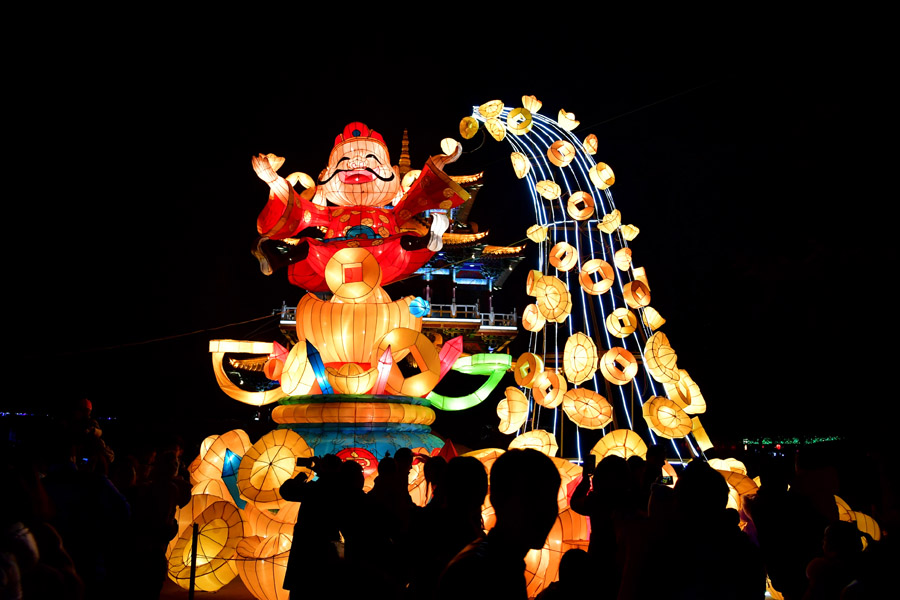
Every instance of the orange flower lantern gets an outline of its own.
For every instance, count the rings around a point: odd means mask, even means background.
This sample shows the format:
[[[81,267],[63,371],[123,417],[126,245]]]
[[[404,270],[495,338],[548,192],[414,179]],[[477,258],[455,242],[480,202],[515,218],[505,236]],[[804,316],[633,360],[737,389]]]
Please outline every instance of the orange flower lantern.
[[[178,510],[177,517],[179,532],[171,542],[167,553],[169,577],[182,588],[188,589],[191,577],[192,523],[196,522],[199,527],[195,581],[195,589],[202,591],[215,591],[232,580],[237,574],[234,563],[236,547],[244,536],[244,524],[239,510],[235,505],[212,496],[192,496],[188,504]]]
[[[630,382],[637,373],[638,369],[637,363],[632,353],[625,349],[620,347],[613,347],[604,354],[600,360],[599,368],[605,379],[611,383],[618,385],[624,385]]]
[[[505,398],[499,402],[497,409],[497,413],[500,420],[499,431],[504,434],[511,434],[516,432],[525,422],[528,410],[528,401],[525,395],[518,388],[510,386],[505,389]]]
[[[612,266],[602,259],[591,259],[584,263],[579,274],[579,282],[583,290],[592,295],[599,295],[604,293],[610,289],[615,281],[615,275]],[[599,279],[595,282],[592,275],[599,274]]]
[[[528,352],[524,352],[517,360],[514,366],[513,371],[514,377],[516,384],[525,387],[530,387],[536,378],[544,369],[544,364],[542,359],[535,354]]]
[[[555,408],[560,405],[567,390],[567,384],[565,378],[561,376],[557,370],[553,369],[545,369],[539,373],[532,381],[531,385],[535,402],[547,408]]]
[[[562,140],[557,140],[547,149],[547,156],[551,163],[558,167],[567,167],[576,156],[575,147],[569,142]]]
[[[508,446],[508,450],[529,448],[534,449],[550,457],[555,457],[558,451],[558,445],[554,436],[545,430],[537,429],[522,434],[513,439]]]
[[[589,170],[589,176],[592,182],[598,189],[603,190],[608,188],[614,184],[615,178],[613,171],[608,165],[600,161]]]
[[[617,268],[622,271],[626,271],[630,268],[632,261],[632,251],[628,248],[621,248],[614,254],[614,262]]]
[[[302,472],[313,475],[308,469],[297,466],[297,459],[312,457],[313,451],[301,436],[288,429],[276,429],[266,434],[247,451],[241,460],[238,472],[238,487],[242,496],[255,504],[257,508],[266,509],[281,508],[288,503],[280,496],[279,489],[285,482]]]
[[[637,309],[649,305],[650,301],[650,296],[649,289],[642,281],[632,281],[627,283],[623,287],[623,297],[627,305],[633,309]]]
[[[655,380],[661,383],[673,383],[679,380],[680,374],[676,364],[677,356],[674,350],[669,344],[667,336],[661,332],[657,332],[649,337],[644,347],[644,361],[646,369]]]
[[[508,113],[507,118],[507,127],[512,134],[521,136],[530,132],[533,126],[533,120],[531,112],[526,108],[515,108]]]
[[[549,255],[549,260],[550,264],[559,270],[564,271],[570,270],[576,265],[578,257],[576,249],[566,242],[559,242],[551,248]]]
[[[585,152],[589,155],[595,155],[598,149],[598,139],[595,134],[589,134],[585,139],[583,143],[583,148]]]
[[[618,338],[624,338],[631,334],[637,329],[638,321],[634,313],[626,308],[620,307],[612,311],[607,317],[605,322],[607,330],[610,334]]]
[[[607,426],[613,420],[613,408],[606,398],[594,391],[584,388],[576,388],[567,391],[563,397],[563,410],[569,418],[580,427],[588,429],[599,429]]]
[[[598,230],[611,235],[621,224],[621,213],[617,208],[604,216],[597,226]]]
[[[661,437],[668,439],[683,438],[692,431],[692,425],[690,417],[673,401],[667,398],[653,395],[648,401],[643,404],[642,413],[648,427]]]
[[[562,322],[567,318],[571,311],[572,305],[571,295],[566,286],[561,280],[553,276],[542,276],[540,281],[543,286],[543,295],[539,300],[538,307],[542,315],[549,321]]]
[[[544,327],[546,320],[540,313],[538,306],[535,304],[529,304],[524,308],[522,319],[522,325],[526,330],[534,332],[540,331]]]
[[[626,459],[634,455],[646,458],[647,447],[640,435],[629,429],[617,429],[606,435],[598,441],[592,449],[590,453],[597,456],[598,463],[604,458],[609,455],[614,455]]]
[[[565,345],[563,361],[565,375],[568,381],[576,385],[580,384],[592,377],[597,368],[598,359],[596,346],[591,338],[580,332],[576,332],[569,337]]]
[[[592,196],[585,192],[577,191],[568,198],[567,205],[567,212],[573,219],[581,221],[588,219],[593,215],[595,208],[595,203]]]

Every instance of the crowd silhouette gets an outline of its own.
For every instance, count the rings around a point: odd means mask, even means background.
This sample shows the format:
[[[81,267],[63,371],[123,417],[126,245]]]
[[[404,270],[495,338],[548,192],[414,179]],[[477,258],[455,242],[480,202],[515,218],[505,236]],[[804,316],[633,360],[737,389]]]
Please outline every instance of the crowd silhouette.
[[[859,531],[855,523],[840,520],[834,496],[841,488],[834,468],[811,453],[798,452],[793,465],[774,457],[758,464],[761,485],[755,493],[742,496],[739,510],[727,507],[729,488],[721,474],[699,459],[682,468],[673,487],[660,477],[665,459],[662,447],[651,446],[645,458],[608,456],[587,471],[571,496],[571,509],[590,518],[590,540],[587,550],[571,549],[561,558],[558,578],[539,593],[539,599],[762,599],[768,584],[787,600],[883,598],[891,587],[889,578],[898,563],[896,545],[890,535],[897,523],[896,485],[881,462],[879,497],[868,509],[879,521],[884,535],[877,541]],[[482,462],[469,456],[421,456],[403,448],[380,461],[373,488],[366,494],[362,466],[327,454],[308,461],[314,477],[298,476],[282,484],[281,496],[300,505],[284,585],[295,598],[381,598],[402,600],[527,598],[524,556],[530,549],[542,547],[557,516],[560,475],[550,458],[534,450],[511,450],[499,455],[488,474]],[[6,449],[1,513],[4,521],[0,563],[1,599],[158,598],[166,576],[165,547],[176,533],[175,510],[190,500],[190,485],[177,442],[138,452],[113,452],[85,400],[59,419],[40,452],[14,447]],[[407,483],[414,461],[423,461],[428,501],[423,507],[413,503]],[[486,533],[481,510],[487,495],[495,512],[496,522]]]

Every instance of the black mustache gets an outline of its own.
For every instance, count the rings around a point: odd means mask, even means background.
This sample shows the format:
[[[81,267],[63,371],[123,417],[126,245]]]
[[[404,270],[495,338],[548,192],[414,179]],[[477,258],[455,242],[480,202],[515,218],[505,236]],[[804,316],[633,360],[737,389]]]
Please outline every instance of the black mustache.
[[[390,172],[391,173],[389,177],[383,177],[378,174],[374,169],[367,167],[362,168],[364,169],[336,169],[334,173],[326,179],[318,181],[319,185],[324,185],[340,173],[344,172],[360,170],[364,170],[369,172],[373,174],[376,178],[382,181],[387,182],[391,181],[395,178],[395,174],[392,169]]]

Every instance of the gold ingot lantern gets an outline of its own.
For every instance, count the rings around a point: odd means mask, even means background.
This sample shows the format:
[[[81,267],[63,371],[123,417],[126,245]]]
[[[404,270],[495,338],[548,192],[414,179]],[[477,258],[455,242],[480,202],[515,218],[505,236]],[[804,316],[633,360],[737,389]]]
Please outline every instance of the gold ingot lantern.
[[[614,262],[617,268],[622,271],[626,271],[630,268],[632,261],[632,253],[630,248],[621,248],[614,254]]]
[[[642,281],[632,281],[627,283],[623,287],[623,297],[626,303],[630,308],[637,309],[649,305],[650,301],[650,296],[649,289]]]
[[[562,140],[557,140],[547,149],[547,156],[551,163],[558,167],[562,168],[568,166],[576,156],[575,147],[569,142]]]
[[[589,171],[589,176],[592,182],[598,189],[603,190],[608,188],[614,184],[615,178],[613,171],[606,163],[600,162],[593,166]]]
[[[376,368],[372,368],[366,369],[355,363],[347,363],[337,368],[329,367],[326,368],[326,375],[335,392],[339,394],[364,394],[373,388],[377,379],[378,373]]]
[[[599,362],[599,368],[605,379],[611,383],[620,386],[625,385],[631,381],[637,373],[638,369],[637,363],[632,353],[625,349],[620,347],[613,347],[602,356]]]
[[[580,123],[575,117],[575,114],[561,109],[559,112],[557,121],[560,127],[568,131],[574,130]]]
[[[657,332],[649,337],[644,347],[644,361],[645,367],[652,377],[657,381],[664,384],[678,382],[680,375],[677,366],[677,355],[669,343],[667,336],[662,332]]]
[[[672,383],[663,383],[664,387],[669,398],[676,402],[680,406],[689,414],[703,414],[706,410],[706,403],[698,385],[684,368],[678,370],[679,377],[677,381]]]
[[[598,230],[611,235],[621,224],[621,213],[617,208],[604,216],[597,226]]]
[[[613,419],[613,408],[606,398],[594,391],[584,388],[576,388],[567,391],[564,395],[562,404],[564,412],[577,426],[588,429],[599,429],[607,426]]]
[[[604,293],[610,289],[615,281],[615,275],[612,266],[602,259],[591,259],[584,263],[579,274],[579,282],[584,291],[592,295],[599,295]],[[593,278],[593,274],[599,274],[599,279],[595,282]]]
[[[536,429],[522,434],[513,439],[508,446],[508,450],[530,448],[538,451],[548,456],[552,457],[556,456],[558,449],[558,445],[554,436],[548,432],[540,429]]]
[[[633,333],[637,329],[638,321],[634,313],[626,308],[620,307],[611,312],[607,317],[605,322],[608,332],[612,335],[618,338],[624,338]]]
[[[561,194],[561,189],[559,185],[552,181],[546,180],[538,181],[535,186],[538,193],[546,200],[554,200],[559,198]]]
[[[620,231],[624,239],[629,242],[635,239],[640,232],[639,228],[633,225],[620,225]]]
[[[527,237],[536,243],[541,243],[547,239],[548,226],[544,225],[535,224],[528,228],[526,233]]]
[[[470,116],[462,118],[459,127],[460,134],[463,139],[471,139],[477,132],[479,128],[478,120]]]
[[[534,332],[540,331],[544,327],[546,320],[536,304],[529,304],[524,308],[522,319],[522,325],[526,330]]]
[[[598,140],[595,134],[589,134],[585,139],[583,143],[583,148],[585,152],[589,155],[595,155],[598,149]]]
[[[549,261],[552,266],[562,271],[569,271],[576,265],[578,257],[576,249],[566,242],[559,242],[551,248],[549,255]]]
[[[279,490],[282,484],[301,473],[306,473],[309,478],[313,473],[307,469],[297,466],[297,459],[313,457],[313,451],[302,437],[295,432],[288,429],[275,429],[262,437],[242,457],[238,473],[238,487],[241,496],[254,503],[257,509],[278,509],[289,503],[281,497]]]
[[[524,352],[517,360],[513,368],[514,377],[516,384],[525,387],[530,387],[536,378],[544,369],[544,364],[542,359],[535,354],[528,352]]]
[[[647,288],[649,292],[650,289],[648,279],[646,273],[646,267],[632,267],[632,274],[634,279],[643,283]]]
[[[690,417],[674,402],[667,398],[653,395],[642,407],[642,414],[649,428],[662,437],[667,439],[682,438],[692,431],[692,425]]]
[[[522,179],[527,175],[531,167],[529,159],[524,154],[517,152],[513,152],[511,155],[511,161],[517,178]]]
[[[501,121],[497,118],[490,118],[485,121],[485,127],[490,135],[497,141],[501,141],[505,138],[506,130]]]
[[[511,434],[518,430],[525,422],[528,410],[528,401],[525,395],[518,388],[510,386],[505,389],[505,398],[499,402],[497,409],[497,413],[500,420],[499,431],[504,434]]]
[[[366,248],[344,248],[335,253],[326,265],[324,275],[326,283],[331,291],[343,302],[360,302],[370,295],[380,286],[382,275],[380,266],[376,258]]]
[[[576,385],[580,384],[592,377],[597,368],[598,359],[596,346],[592,339],[579,331],[569,337],[565,345],[563,361],[565,375],[567,380]]]
[[[631,456],[636,455],[646,459],[647,447],[640,435],[629,429],[617,429],[606,435],[598,441],[592,449],[590,453],[597,456],[598,463],[604,458],[609,455],[618,456],[627,460]]]
[[[548,321],[559,322],[563,322],[571,312],[572,308],[572,303],[571,296],[564,282],[553,276],[545,275],[539,281],[543,290],[543,295],[539,299],[538,307],[541,313]]]
[[[486,119],[496,118],[500,115],[504,107],[502,100],[492,100],[481,105],[478,109],[479,113]]]
[[[374,346],[372,356],[381,356],[390,346],[393,362],[387,380],[386,390],[388,394],[418,397],[423,397],[431,391],[440,379],[440,360],[438,351],[427,337],[418,331],[401,327],[388,332]],[[404,376],[400,371],[397,362],[411,352],[420,372],[411,376]]]
[[[571,218],[579,221],[588,219],[593,215],[595,208],[595,204],[591,195],[585,192],[579,191],[571,195],[567,202],[567,211]]]
[[[292,186],[296,186],[298,182],[304,189],[308,189],[315,187],[316,183],[314,179],[306,173],[300,172],[293,172],[285,178]]]
[[[645,325],[654,331],[663,325],[666,321],[660,314],[658,311],[650,306],[645,306],[642,311],[642,319]]]
[[[406,193],[412,186],[412,185],[418,178],[421,174],[421,169],[415,169],[407,172],[403,177],[401,183],[401,187]]]
[[[542,102],[533,95],[523,95],[521,99],[524,107],[532,113],[537,113],[542,106]]]
[[[561,376],[557,370],[553,369],[545,369],[539,373],[533,380],[531,385],[535,402],[547,408],[556,408],[562,403],[563,397],[567,390],[567,384],[565,378]]]
[[[512,134],[521,136],[530,132],[533,126],[533,120],[531,112],[525,108],[515,108],[508,113],[507,118],[507,127]]]

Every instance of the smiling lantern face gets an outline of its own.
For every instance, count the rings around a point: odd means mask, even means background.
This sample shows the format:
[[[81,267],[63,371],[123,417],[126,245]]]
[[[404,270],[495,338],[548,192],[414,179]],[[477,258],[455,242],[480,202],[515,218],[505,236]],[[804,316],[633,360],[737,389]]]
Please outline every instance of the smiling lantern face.
[[[383,206],[395,200],[401,193],[400,179],[397,170],[390,165],[388,152],[382,142],[370,137],[353,137],[333,148],[328,166],[319,177],[320,188],[329,202],[339,205]]]

